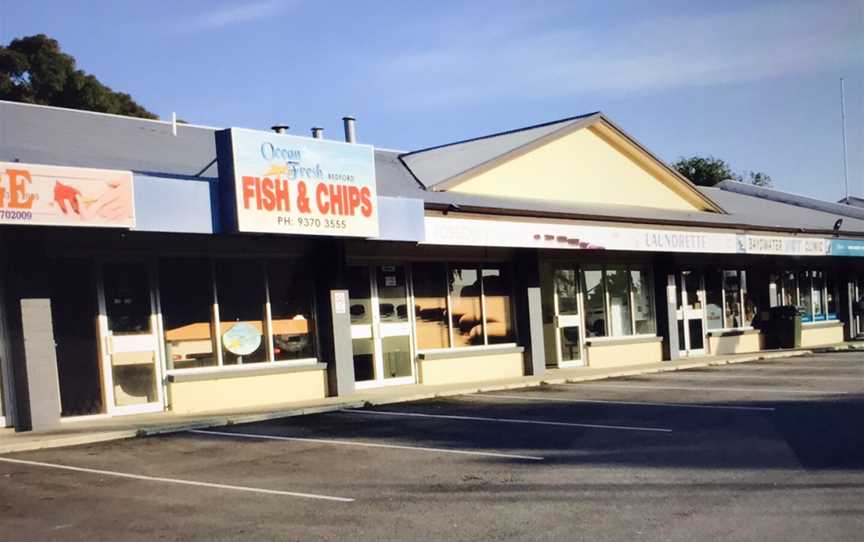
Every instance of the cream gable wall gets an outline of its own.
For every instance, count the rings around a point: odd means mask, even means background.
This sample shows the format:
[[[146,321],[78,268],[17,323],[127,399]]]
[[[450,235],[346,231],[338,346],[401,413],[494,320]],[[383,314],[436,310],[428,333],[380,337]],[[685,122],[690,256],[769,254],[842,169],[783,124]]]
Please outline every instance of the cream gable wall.
[[[708,206],[691,195],[686,195],[687,188],[654,160],[631,145],[629,150],[622,139],[616,142],[608,129],[593,126],[577,130],[497,165],[484,168],[448,190],[454,192],[501,196],[528,199],[540,199],[579,203],[591,203],[640,206],[674,210],[707,210]]]

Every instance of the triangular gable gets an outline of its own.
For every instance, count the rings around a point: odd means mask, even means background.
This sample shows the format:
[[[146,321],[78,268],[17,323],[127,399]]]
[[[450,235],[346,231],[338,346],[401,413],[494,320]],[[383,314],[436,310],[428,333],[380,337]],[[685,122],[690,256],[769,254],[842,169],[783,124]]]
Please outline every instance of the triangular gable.
[[[636,206],[675,210],[725,212],[720,207],[685,178],[645,149],[601,114],[594,114],[547,125],[554,128],[531,138],[522,138],[521,143],[496,156],[474,156],[473,163],[447,178],[438,177],[434,184],[417,177],[429,189],[434,190],[523,199],[538,199],[565,202]],[[438,160],[446,161],[447,156],[439,152]],[[469,162],[463,158],[463,166]]]

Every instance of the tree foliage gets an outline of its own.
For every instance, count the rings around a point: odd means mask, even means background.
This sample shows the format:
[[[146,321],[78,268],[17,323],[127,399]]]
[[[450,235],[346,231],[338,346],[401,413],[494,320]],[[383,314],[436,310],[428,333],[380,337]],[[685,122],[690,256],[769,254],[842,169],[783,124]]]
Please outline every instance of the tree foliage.
[[[723,160],[711,156],[707,157],[692,156],[681,158],[672,165],[680,174],[686,177],[695,184],[701,186],[713,186],[725,180],[732,180],[740,182],[746,182],[757,186],[766,187],[773,186],[773,181],[767,173],[748,171],[742,175],[737,173]]]
[[[21,102],[62,107],[154,119],[158,117],[133,100],[129,94],[114,91],[100,82],[96,77],[76,68],[76,62],[73,57],[62,52],[58,42],[42,34],[12,40],[7,47],[0,46],[0,99]]]

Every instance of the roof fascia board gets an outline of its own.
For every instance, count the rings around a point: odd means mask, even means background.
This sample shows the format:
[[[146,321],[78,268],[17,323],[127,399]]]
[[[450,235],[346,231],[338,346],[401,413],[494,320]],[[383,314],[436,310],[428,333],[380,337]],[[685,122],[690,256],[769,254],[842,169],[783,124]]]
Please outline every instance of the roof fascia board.
[[[591,125],[602,116],[599,112],[581,119],[577,120],[543,136],[523,144],[439,182],[428,187],[431,191],[446,191],[481,173],[488,171],[503,163],[523,155],[550,142]]]
[[[755,231],[769,233],[804,235],[827,237],[836,237],[836,233],[832,230],[825,229],[791,228],[764,226],[733,222],[721,224],[709,222],[667,219],[627,217],[603,215],[601,214],[527,211],[460,204],[461,213],[469,213],[512,217],[517,218],[536,218],[578,220],[626,224],[692,227],[720,230]],[[425,202],[425,209],[433,211],[448,211],[452,217],[453,213],[448,204]],[[864,232],[842,231],[841,235],[845,238],[864,238]]]

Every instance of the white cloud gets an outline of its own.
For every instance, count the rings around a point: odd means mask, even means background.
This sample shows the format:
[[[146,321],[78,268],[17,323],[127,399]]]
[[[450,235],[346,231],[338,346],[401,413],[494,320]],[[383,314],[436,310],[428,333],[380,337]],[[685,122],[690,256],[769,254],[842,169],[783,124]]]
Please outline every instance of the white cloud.
[[[628,93],[746,82],[811,73],[852,63],[864,64],[864,42],[860,32],[861,9],[854,2],[832,4],[830,9],[820,2],[748,7],[729,12],[663,16],[606,28],[592,21],[583,24],[576,16],[572,25],[561,22],[561,15],[528,24],[518,14],[510,19],[481,24],[471,33],[460,27],[439,26],[434,46],[411,50],[387,59],[381,67],[389,93],[400,95],[406,105],[451,105],[476,103],[481,100],[565,97],[596,93]]]
[[[198,28],[213,29],[250,22],[268,17],[283,10],[288,6],[285,2],[277,0],[266,0],[263,1],[218,7],[201,15],[194,20],[192,25]]]

